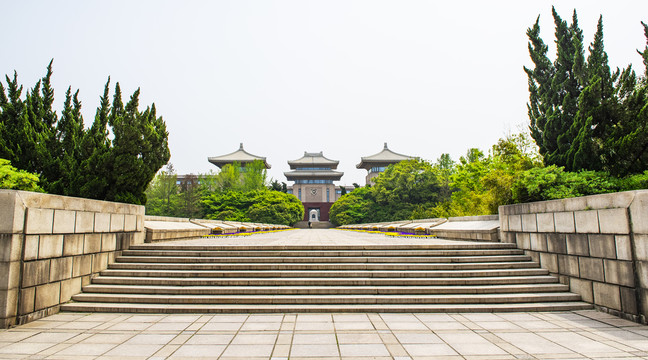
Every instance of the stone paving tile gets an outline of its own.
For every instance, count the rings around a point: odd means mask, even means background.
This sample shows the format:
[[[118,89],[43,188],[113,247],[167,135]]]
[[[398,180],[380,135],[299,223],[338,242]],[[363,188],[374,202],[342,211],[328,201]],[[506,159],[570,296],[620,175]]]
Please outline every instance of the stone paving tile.
[[[539,359],[648,359],[648,327],[593,311],[557,313],[452,314],[295,314],[181,315],[77,314],[59,314],[8,330],[0,331],[0,359],[19,358],[48,359],[201,359],[319,359],[452,359],[472,360]],[[372,325],[354,328],[352,324]]]

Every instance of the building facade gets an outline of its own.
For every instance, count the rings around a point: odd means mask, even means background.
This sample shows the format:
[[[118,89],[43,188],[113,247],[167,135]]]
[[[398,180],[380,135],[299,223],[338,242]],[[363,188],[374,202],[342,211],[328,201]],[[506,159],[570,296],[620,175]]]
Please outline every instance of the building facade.
[[[291,171],[283,172],[288,181],[294,181],[294,184],[288,189],[303,203],[305,212],[304,221],[329,221],[329,213],[331,205],[341,196],[341,190],[337,190],[334,181],[339,181],[344,173],[336,170],[339,163],[339,161],[329,159],[324,156],[323,152],[315,153],[304,152],[304,155],[299,159],[288,161]]]
[[[355,166],[359,169],[364,169],[368,171],[366,178],[366,184],[374,185],[373,179],[386,169],[389,165],[396,164],[401,161],[414,159],[414,157],[397,153],[389,149],[385,141],[383,150],[376,154],[365,157],[361,157],[361,162]]]

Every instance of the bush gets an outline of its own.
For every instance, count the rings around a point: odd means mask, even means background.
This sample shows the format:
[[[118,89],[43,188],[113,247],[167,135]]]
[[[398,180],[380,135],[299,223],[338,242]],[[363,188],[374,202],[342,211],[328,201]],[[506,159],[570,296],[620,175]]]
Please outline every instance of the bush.
[[[291,225],[303,218],[304,210],[302,203],[293,195],[284,193],[279,191],[263,190],[255,190],[246,192],[232,191],[228,191],[220,193],[213,193],[205,197],[202,202],[205,209],[206,218],[211,219],[250,222],[257,222],[273,224]]]
[[[39,179],[38,175],[21,170],[19,170],[12,166],[9,160],[4,159],[0,159],[0,188],[40,192],[44,191],[38,186]]]

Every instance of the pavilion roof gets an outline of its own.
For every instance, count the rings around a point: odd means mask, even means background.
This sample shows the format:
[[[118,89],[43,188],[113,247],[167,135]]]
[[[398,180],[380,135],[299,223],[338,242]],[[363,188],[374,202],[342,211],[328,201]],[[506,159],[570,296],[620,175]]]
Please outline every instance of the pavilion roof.
[[[240,148],[234,152],[224,155],[212,157],[208,157],[208,161],[217,166],[221,168],[225,165],[235,162],[241,163],[243,165],[258,160],[262,161],[267,169],[269,169],[272,167],[267,162],[265,157],[261,157],[250,153],[244,150],[243,143],[240,143]]]
[[[397,153],[393,151],[388,148],[387,143],[384,143],[384,147],[383,150],[375,154],[365,157],[361,157],[361,162],[355,166],[359,169],[363,168],[369,170],[374,166],[380,165],[384,165],[395,164],[401,161],[414,159],[414,157]]]
[[[291,169],[294,169],[298,167],[316,167],[318,166],[329,167],[332,169],[336,169],[339,161],[329,159],[324,156],[322,152],[314,153],[310,153],[305,151],[303,156],[297,160],[287,161]]]
[[[303,180],[311,179],[314,180],[340,180],[344,173],[339,171],[327,170],[292,170],[294,171],[283,172],[288,181]]]

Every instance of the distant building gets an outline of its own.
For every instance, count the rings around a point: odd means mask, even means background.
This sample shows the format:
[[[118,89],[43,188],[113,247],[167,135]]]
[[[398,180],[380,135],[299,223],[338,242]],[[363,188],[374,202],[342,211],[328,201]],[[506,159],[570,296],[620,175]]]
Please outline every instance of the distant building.
[[[262,157],[255,155],[251,154],[244,150],[243,143],[240,143],[240,148],[236,151],[229,154],[218,156],[208,158],[208,161],[222,169],[223,166],[237,162],[243,167],[252,162],[256,160],[262,161],[266,168],[266,169],[270,169],[272,167],[266,162],[266,157]]]
[[[344,173],[336,170],[339,163],[339,161],[329,159],[324,156],[323,152],[315,153],[304,152],[303,156],[296,160],[288,161],[291,171],[283,172],[288,181],[294,181],[293,185],[288,190],[294,195],[303,203],[305,211],[304,221],[329,221],[329,211],[331,206],[341,195],[342,191],[337,189],[333,181],[339,181]]]
[[[395,164],[401,161],[406,160],[414,159],[414,157],[409,156],[396,153],[389,149],[385,141],[383,150],[373,155],[365,157],[361,157],[361,162],[355,166],[359,169],[364,169],[368,171],[366,178],[366,183],[372,185],[374,184],[373,179],[386,169],[390,165]]]

